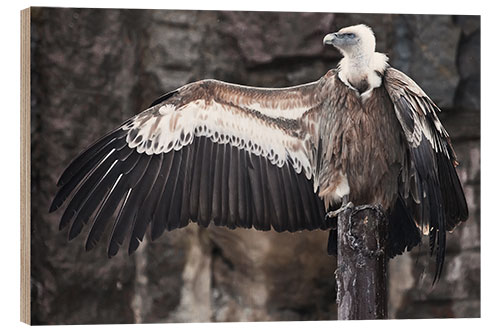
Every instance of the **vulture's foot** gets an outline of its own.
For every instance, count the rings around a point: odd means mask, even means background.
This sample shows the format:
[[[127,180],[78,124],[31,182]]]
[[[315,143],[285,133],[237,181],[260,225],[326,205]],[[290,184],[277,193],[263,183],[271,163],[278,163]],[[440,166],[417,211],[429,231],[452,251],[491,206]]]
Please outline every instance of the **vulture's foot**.
[[[351,215],[354,215],[361,210],[370,209],[376,212],[378,216],[385,217],[385,213],[381,205],[378,204],[374,205],[370,204],[366,204],[366,205],[355,206],[352,211]]]
[[[325,219],[329,219],[336,218],[339,214],[343,212],[347,209],[351,209],[355,208],[354,204],[350,201],[346,203],[343,203],[341,207],[339,209],[332,211],[330,211],[326,214]]]
[[[380,217],[385,218],[385,213],[381,205],[364,205],[356,206],[351,202],[347,200],[343,200],[342,206],[338,210],[328,212],[325,216],[325,220],[335,218],[347,209],[351,209],[347,217],[348,219],[348,225],[351,226],[353,216],[359,212],[366,209],[370,209],[374,211]],[[337,221],[338,220],[334,219],[335,224],[331,226],[329,233],[327,247],[327,253],[330,255],[337,255],[337,249],[338,229]]]

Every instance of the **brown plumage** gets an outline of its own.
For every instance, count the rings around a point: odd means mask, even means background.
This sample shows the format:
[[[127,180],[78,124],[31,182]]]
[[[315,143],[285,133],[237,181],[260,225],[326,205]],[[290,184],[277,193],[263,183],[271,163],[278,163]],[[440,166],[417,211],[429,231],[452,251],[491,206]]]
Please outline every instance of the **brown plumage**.
[[[405,153],[403,133],[399,131],[387,131],[388,128],[397,128],[399,125],[393,109],[392,103],[384,87],[375,88],[371,96],[362,102],[357,91],[350,89],[341,82],[337,76],[330,80],[327,89],[329,98],[325,99],[324,104],[319,110],[316,122],[322,125],[317,140],[321,140],[323,149],[319,158],[321,166],[318,172],[320,195],[327,206],[333,206],[340,200],[335,194],[335,190],[341,182],[343,177],[347,177],[350,189],[349,198],[355,205],[378,203],[387,208],[392,207],[397,198],[398,178],[401,169],[406,167]],[[328,112],[334,108],[335,112]]]
[[[210,223],[231,228],[255,228],[259,230],[294,231],[333,228],[335,221],[325,219],[325,212],[340,208],[342,202],[352,201],[355,205],[380,203],[389,218],[389,255],[393,256],[411,248],[420,242],[420,231],[431,236],[431,250],[437,242],[437,276],[442,271],[446,232],[467,218],[467,205],[455,170],[456,160],[448,135],[437,118],[438,108],[412,80],[387,64],[387,57],[376,52],[374,35],[367,26],[354,26],[326,36],[324,42],[338,48],[344,55],[338,69],[330,71],[317,81],[296,87],[273,89],[240,86],[213,80],[204,80],[186,85],[157,99],[152,105],[89,147],[68,166],[58,182],[59,189],[50,208],[52,212],[70,198],[59,227],[70,225],[69,238],[75,238],[87,223],[91,225],[85,249],[93,248],[109,224],[113,223],[108,243],[108,256],[114,256],[127,237],[129,253],[136,250],[149,227],[152,239],[158,238],[164,231],[184,227],[191,221],[207,227]]]

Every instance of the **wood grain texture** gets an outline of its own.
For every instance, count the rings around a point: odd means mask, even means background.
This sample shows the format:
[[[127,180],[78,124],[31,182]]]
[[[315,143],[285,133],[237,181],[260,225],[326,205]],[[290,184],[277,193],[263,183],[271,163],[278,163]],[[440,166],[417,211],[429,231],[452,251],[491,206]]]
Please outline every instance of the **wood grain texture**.
[[[21,11],[21,90],[20,103],[21,143],[20,152],[21,156],[20,185],[20,198],[21,236],[21,280],[20,293],[21,297],[20,306],[20,320],[27,324],[31,324],[30,297],[30,254],[31,250],[30,243],[30,203],[31,205],[30,190],[31,165],[30,156],[30,95],[30,19],[31,15],[30,7]]]
[[[336,276],[337,284],[337,294],[338,320],[364,320],[387,319],[387,271],[388,267],[387,246],[387,220],[380,210],[367,205],[347,209],[340,213],[338,221],[337,264]]]

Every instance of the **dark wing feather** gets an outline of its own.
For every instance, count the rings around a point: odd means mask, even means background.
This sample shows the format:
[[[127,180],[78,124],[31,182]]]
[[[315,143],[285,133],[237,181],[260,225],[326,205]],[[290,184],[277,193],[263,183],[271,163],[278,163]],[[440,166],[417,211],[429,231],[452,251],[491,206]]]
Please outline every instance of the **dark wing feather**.
[[[166,182],[165,174],[168,173],[172,162],[173,154],[162,154],[161,156],[159,167],[152,173],[153,177],[153,181],[147,190],[147,194],[143,202],[141,203],[134,221],[134,225],[129,244],[129,254],[135,251],[144,237],[147,228],[153,217],[154,212],[156,208],[156,204],[160,195],[162,194],[164,186]]]
[[[71,197],[59,225],[62,229],[70,224],[69,239],[75,238],[89,221],[90,226],[85,247],[88,251],[94,247],[109,228],[108,256],[115,256],[129,234],[128,253],[135,252],[149,227],[153,241],[165,231],[184,227],[191,220],[207,227],[212,222],[230,228],[255,228],[259,230],[296,231],[330,227],[323,221],[324,205],[313,189],[312,171],[306,175],[312,164],[301,147],[305,147],[296,119],[315,105],[314,83],[308,86],[278,90],[258,90],[208,81],[183,87],[158,99],[151,108],[130,119],[119,128],[103,137],[74,160],[63,173],[58,183],[60,187],[49,210],[55,210]],[[296,113],[291,118],[285,112],[289,109]],[[246,122],[243,126],[236,120]]]
[[[212,202],[211,200],[212,194],[212,190],[210,186],[211,181],[214,177],[212,171],[213,167],[212,164],[212,149],[214,148],[214,144],[210,144],[209,139],[205,138],[201,139],[203,143],[202,148],[202,156],[200,166],[200,184],[198,192],[199,201],[198,214],[197,220],[201,225],[206,227],[210,223]]]
[[[233,230],[236,227],[232,224],[232,220],[229,219],[229,202],[230,198],[229,191],[230,176],[229,178],[231,153],[232,147],[228,145],[224,145],[224,149],[222,151],[223,167],[222,165],[221,187],[222,187],[220,203],[221,210],[219,220],[215,219],[215,225],[225,225]]]
[[[192,167],[193,171],[192,176],[192,180],[190,192],[190,197],[189,202],[191,219],[197,219],[198,215],[199,207],[199,198],[201,178],[203,163],[204,146],[205,140],[196,140],[192,145],[195,152],[194,164]]]
[[[410,214],[422,231],[430,234],[430,243],[431,255],[436,249],[436,269],[435,282],[441,274],[444,262],[446,237],[446,232],[451,230],[462,221],[466,220],[468,216],[468,209],[462,187],[455,169],[457,162],[448,134],[440,122],[437,115],[439,109],[421,89],[409,78],[404,74],[392,68],[387,68],[385,76],[385,87],[393,103],[396,114],[407,140],[410,160],[407,179],[401,179],[403,189],[401,194]]]
[[[175,154],[179,156],[178,162],[172,174],[168,176],[167,187],[169,192],[171,193],[169,202],[167,207],[168,213],[166,223],[169,231],[176,228],[181,224],[180,220],[180,216],[182,207],[182,203],[181,201],[185,175],[186,173],[186,166],[187,156],[191,148],[187,147],[175,153]],[[160,233],[156,236],[159,237]]]
[[[94,143],[89,146],[86,150],[74,159],[65,170],[61,176],[57,184],[59,186],[66,184],[69,180],[74,178],[73,176],[79,172],[88,162],[92,158],[100,152],[104,150],[107,146],[120,139],[124,137],[127,133],[118,129],[103,137]]]
[[[108,155],[120,150],[124,147],[125,143],[123,140],[119,140],[119,135],[125,136],[127,134],[116,131],[96,142],[95,145],[90,147],[86,150],[72,162],[70,164],[58,181],[58,186],[61,186],[50,207],[49,212],[55,211],[67,198],[87,174],[106,159]]]
[[[139,208],[147,194],[147,190],[152,184],[152,179],[151,174],[154,174],[155,165],[158,165],[158,157],[155,158],[150,155],[148,156],[141,156],[141,159],[136,167],[137,171],[135,174],[136,178],[131,181],[129,189],[126,193],[122,206],[113,227],[111,234],[112,236],[108,244],[108,256],[114,256],[118,252],[119,248],[123,243],[127,233],[129,231],[135,217]]]
[[[229,153],[229,157],[228,159],[229,163],[228,186],[228,227],[232,229],[236,228],[238,224],[238,172],[237,157],[238,155],[236,149],[230,146]]]
[[[179,201],[181,206],[180,217],[178,223],[174,223],[167,226],[167,230],[171,230],[175,228],[181,228],[185,227],[189,223],[190,219],[189,195],[192,182],[192,175],[194,162],[195,153],[194,148],[191,144],[184,159],[185,161],[185,168],[183,168],[183,174],[184,180],[182,184],[182,197],[180,196],[175,199]]]
[[[249,197],[248,192],[249,185],[248,166],[247,159],[248,155],[244,149],[239,149],[238,152],[239,157],[238,174],[239,203],[238,207],[240,224],[239,227],[248,228],[252,228],[252,224],[251,215],[248,213],[253,210],[253,204]]]
[[[119,165],[118,175],[101,205],[98,212],[91,223],[92,227],[89,233],[85,248],[90,251],[97,243],[110,219],[124,198],[124,193],[127,193],[130,188],[130,183],[133,182],[142,171],[137,166],[137,164],[141,158],[140,154],[132,152],[132,153],[123,163]]]
[[[267,192],[263,191],[263,186],[261,178],[263,177],[261,170],[260,157],[254,155],[250,155],[249,158],[248,174],[249,178],[250,195],[253,199],[254,207],[253,211],[254,215],[253,223],[257,229],[263,230],[265,228],[262,222],[267,221],[266,204],[266,193]]]

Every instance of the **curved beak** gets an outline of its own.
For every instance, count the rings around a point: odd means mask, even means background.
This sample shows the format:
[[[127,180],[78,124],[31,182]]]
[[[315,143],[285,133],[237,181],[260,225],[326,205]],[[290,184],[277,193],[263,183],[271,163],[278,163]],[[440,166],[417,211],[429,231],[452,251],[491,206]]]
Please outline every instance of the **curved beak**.
[[[323,45],[334,45],[334,41],[337,37],[337,33],[330,33],[325,36],[323,40]]]

